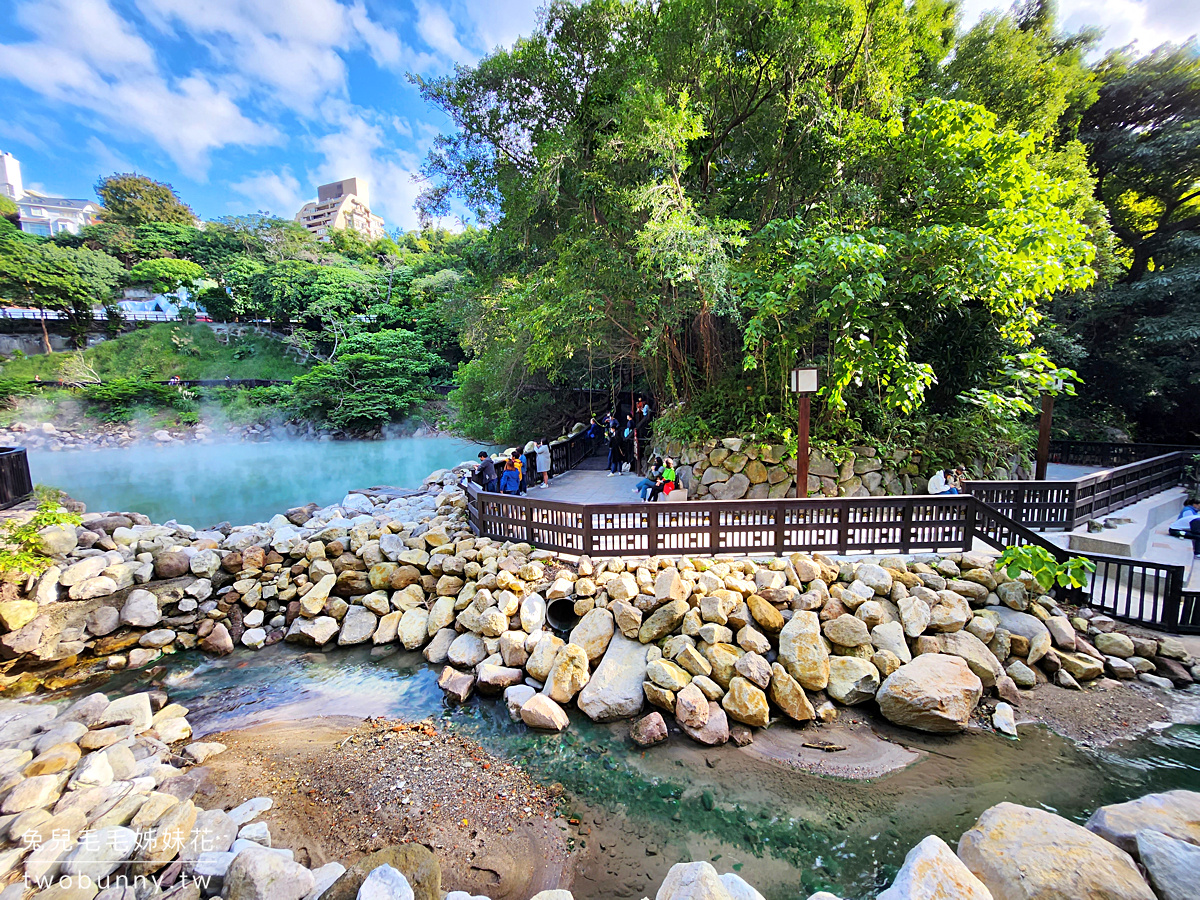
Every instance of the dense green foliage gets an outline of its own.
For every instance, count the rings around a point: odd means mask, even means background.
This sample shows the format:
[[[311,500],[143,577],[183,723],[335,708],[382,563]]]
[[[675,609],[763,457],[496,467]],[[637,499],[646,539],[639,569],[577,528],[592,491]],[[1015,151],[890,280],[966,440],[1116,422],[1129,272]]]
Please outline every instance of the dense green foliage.
[[[424,400],[429,374],[437,365],[438,359],[426,350],[418,335],[399,329],[356,334],[342,342],[330,360],[320,364],[293,381],[289,402],[292,408],[303,417],[328,421],[334,426],[358,430],[372,429],[381,423],[403,419],[413,412]]]
[[[779,3],[673,0],[663,3],[552,3],[537,34],[449,77],[420,83],[425,96],[449,114],[459,130],[440,139],[426,165],[425,210],[436,214],[456,197],[492,225],[502,264],[488,290],[471,296],[463,344],[474,357],[461,371],[457,400],[470,422],[507,420],[494,414],[506,396],[512,412],[532,388],[552,391],[630,371],[672,409],[667,425],[691,422],[713,386],[735,383],[767,400],[761,416],[739,423],[786,439],[795,403],[783,387],[786,372],[800,361],[816,362],[823,369],[819,428],[845,432],[867,407],[889,415],[967,416],[962,400],[1010,421],[1029,407],[1019,388],[1057,371],[1037,346],[1044,305],[1055,293],[1091,283],[1094,233],[1077,209],[1092,187],[1080,166],[1042,163],[1053,144],[1027,127],[1052,127],[1088,94],[1090,78],[1079,60],[1088,38],[1057,40],[1045,15],[1019,13],[1031,22],[988,20],[971,33],[968,56],[942,69],[955,34],[939,4]],[[939,93],[974,99],[998,80],[1022,78],[1011,59],[1025,53],[1052,62],[1038,90],[1008,91],[998,116],[971,104],[937,99]],[[1015,116],[1016,108],[1058,106],[1050,122]]]
[[[355,232],[334,232],[317,241],[297,223],[252,215],[198,224],[169,185],[120,174],[100,182],[105,223],[48,240],[17,236],[0,220],[0,297],[11,303],[67,310],[80,322],[124,284],[187,290],[216,320],[270,319],[319,364],[289,388],[239,399],[360,430],[408,415],[424,400],[426,384],[454,378],[458,427],[480,438],[513,441],[551,430],[634,391],[654,396],[660,433],[684,439],[752,431],[764,439],[794,442],[795,401],[785,376],[798,363],[820,368],[814,432],[819,442],[921,447],[929,459],[994,461],[1031,450],[1039,393],[1061,391],[1059,422],[1080,436],[1103,436],[1111,424],[1145,440],[1200,441],[1200,53],[1194,40],[1139,56],[1127,48],[1090,61],[1096,31],[1062,32],[1050,0],[1024,0],[963,30],[954,0],[550,0],[534,33],[442,78],[412,80],[453,125],[426,158],[420,212],[431,217],[469,211],[480,226],[457,234],[430,228],[368,242]]]
[[[47,489],[38,486],[39,504],[30,518],[12,517],[0,524],[0,574],[40,575],[54,562],[44,549],[38,531],[53,525],[75,526],[80,524],[81,518],[59,506],[58,499],[49,497]]]
[[[130,173],[121,173],[102,178],[96,185],[96,192],[103,206],[102,220],[113,225],[136,226],[152,222],[191,225],[195,220],[194,213],[179,197],[171,185],[154,181],[146,176]]]

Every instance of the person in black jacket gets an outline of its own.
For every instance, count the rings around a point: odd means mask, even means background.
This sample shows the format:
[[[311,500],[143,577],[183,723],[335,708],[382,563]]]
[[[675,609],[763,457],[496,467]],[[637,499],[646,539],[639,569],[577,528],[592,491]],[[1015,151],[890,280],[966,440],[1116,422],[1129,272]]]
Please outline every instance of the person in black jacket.
[[[620,474],[622,465],[624,461],[623,441],[616,427],[609,429],[607,435],[608,451],[609,477]]]
[[[486,492],[497,492],[497,475],[494,462],[485,451],[480,451],[478,455],[480,462],[476,468],[475,479]]]

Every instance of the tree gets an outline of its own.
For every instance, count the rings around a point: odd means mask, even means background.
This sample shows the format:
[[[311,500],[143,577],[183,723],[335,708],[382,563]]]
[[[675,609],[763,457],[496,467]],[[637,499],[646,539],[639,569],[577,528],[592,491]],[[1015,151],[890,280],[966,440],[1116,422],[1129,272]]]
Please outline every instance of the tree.
[[[861,116],[895,109],[945,29],[924,3],[791,0],[667,0],[656,3],[551,2],[536,34],[444,79],[417,80],[425,97],[448,114],[458,130],[438,140],[422,171],[430,182],[419,203],[427,215],[447,213],[455,196],[482,222],[495,224],[496,247],[522,259],[464,318],[499,325],[492,353],[518,346],[528,369],[557,378],[598,351],[603,365],[645,370],[662,397],[688,397],[698,384],[713,382],[736,355],[738,303],[729,283],[730,265],[746,235],[811,203],[839,167],[840,142],[859,128]]]
[[[125,273],[119,262],[106,254],[85,248],[64,247],[51,241],[39,241],[12,229],[0,230],[0,295],[11,304],[61,312],[67,316],[77,340],[81,337],[92,316],[92,306],[106,302]],[[53,353],[43,315],[42,327],[46,353]]]
[[[846,165],[851,174],[872,175],[877,190],[866,202],[834,196],[830,205],[761,230],[744,259],[742,284],[752,316],[745,331],[746,367],[769,367],[768,381],[782,385],[798,354],[823,361],[826,373],[820,394],[831,409],[844,412],[854,389],[868,391],[881,405],[912,413],[932,385],[940,383],[944,404],[956,397],[993,404],[1004,398],[1022,412],[1022,392],[985,388],[1005,356],[1028,365],[1012,369],[1016,385],[1047,365],[1038,355],[1016,356],[1031,347],[1041,314],[1037,308],[1057,291],[1087,286],[1095,276],[1088,264],[1094,254],[1083,227],[1060,207],[1063,186],[1030,164],[1033,138],[995,130],[995,115],[968,103],[933,99],[916,109],[905,121],[892,121]]]
[[[356,334],[347,338],[328,361],[319,364],[293,381],[292,409],[302,416],[322,419],[335,426],[357,430],[368,430],[406,417],[424,401],[429,371],[438,363],[437,358],[426,350],[418,337],[404,330],[390,330],[372,334]]]
[[[188,260],[169,258],[154,258],[137,263],[129,272],[128,276],[131,282],[148,286],[154,294],[173,294],[182,288],[190,292],[195,291],[198,282],[204,275],[203,269],[197,264]]]
[[[949,96],[982,105],[997,115],[999,126],[1056,140],[1061,135],[1072,138],[1081,112],[1096,99],[1095,79],[1083,57],[1099,38],[1099,31],[1087,28],[1072,36],[1056,33],[1053,3],[1048,0],[1029,0],[1015,5],[1009,14],[988,13],[956,43],[954,55],[944,71]]]
[[[1193,39],[1182,45],[1164,44],[1145,57],[1135,58],[1129,49],[1114,51],[1098,66],[1099,100],[1084,113],[1079,131],[1095,173],[1097,195],[1111,211],[1114,230],[1133,254],[1124,282],[1133,283],[1146,275],[1156,254],[1178,234],[1200,234],[1200,121],[1200,46]]]
[[[119,173],[100,179],[96,185],[96,191],[104,208],[101,217],[104,222],[117,225],[136,226],[152,222],[192,225],[197,220],[192,210],[183,202],[170,184],[155,181],[145,176],[132,173]]]

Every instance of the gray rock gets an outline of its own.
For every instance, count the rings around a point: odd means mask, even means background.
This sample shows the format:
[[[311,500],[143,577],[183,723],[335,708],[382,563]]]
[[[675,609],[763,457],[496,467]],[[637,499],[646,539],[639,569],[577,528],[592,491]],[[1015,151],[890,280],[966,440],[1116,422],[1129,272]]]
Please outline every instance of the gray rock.
[[[721,881],[716,869],[707,861],[679,863],[672,866],[657,893],[656,900],[730,900],[730,895]]]
[[[1143,830],[1137,833],[1136,843],[1139,857],[1160,900],[1200,900],[1200,847],[1172,838],[1154,830]]]
[[[404,875],[389,865],[382,865],[373,870],[362,883],[357,894],[357,900],[414,900],[414,894],[412,889]]]
[[[140,627],[151,627],[157,624],[162,618],[157,598],[149,591],[142,589],[137,589],[130,593],[120,613],[120,622],[125,625]]]
[[[1096,810],[1088,820],[1085,827],[1134,856],[1138,854],[1137,835],[1141,830],[1150,829],[1189,843],[1200,845],[1200,793],[1184,790],[1176,790],[1167,792],[1150,794],[1124,803],[1105,806]]]
[[[644,698],[642,684],[646,680],[647,662],[647,647],[636,640],[631,640],[618,633],[614,633],[603,657],[589,681],[577,696],[577,705],[582,712],[594,721],[611,721],[636,715],[642,708]]]
[[[338,642],[339,646],[361,644],[371,639],[379,620],[372,611],[362,606],[355,605],[349,607],[342,621]]]
[[[102,879],[114,872],[124,861],[130,859],[138,841],[138,833],[133,829],[121,826],[102,827],[92,832],[64,857],[62,870],[65,875],[90,878],[94,881]]]
[[[238,854],[229,867],[225,875],[223,893],[226,900],[303,900],[312,890],[315,883],[312,873],[304,867],[272,850],[261,848],[246,850]]]

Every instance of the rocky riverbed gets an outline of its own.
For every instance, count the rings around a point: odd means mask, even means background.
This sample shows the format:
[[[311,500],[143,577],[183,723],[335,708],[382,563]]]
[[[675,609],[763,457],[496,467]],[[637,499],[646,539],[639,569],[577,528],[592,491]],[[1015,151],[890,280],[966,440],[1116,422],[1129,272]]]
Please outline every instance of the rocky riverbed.
[[[0,597],[4,689],[10,694],[74,688],[193,647],[218,655],[285,642],[316,648],[400,645],[436,665],[449,703],[490,696],[524,727],[562,732],[576,715],[602,722],[628,719],[630,739],[649,748],[670,738],[702,748],[733,742],[751,759],[802,767],[833,772],[837,754],[846,753],[843,773],[872,778],[884,753],[872,751],[872,721],[938,734],[984,729],[1013,734],[1018,718],[1071,723],[1070,708],[1085,709],[1080,735],[1101,741],[1170,715],[1196,673],[1180,641],[1124,628],[1092,611],[1063,608],[1028,579],[1010,579],[984,554],[838,559],[824,556],[622,559],[570,558],[470,534],[457,470],[434,472],[419,491],[353,492],[332,507],[298,507],[259,524],[202,531],[172,521],[158,525],[133,512],[89,513],[80,526],[47,528],[40,537],[55,563],[40,578],[6,584]],[[552,869],[565,840],[549,818],[554,799],[513,766],[427,724],[316,725],[286,741],[275,729],[221,737],[254,765],[223,768],[215,757],[212,805],[228,806],[258,780],[265,792],[291,797],[289,839],[308,867],[409,841],[438,846],[465,889],[492,897],[527,896],[548,883],[516,882],[511,860],[532,853]],[[22,735],[0,735],[22,779],[45,722]],[[183,757],[184,728],[167,724],[150,745],[159,763]],[[662,896],[685,896],[709,874],[698,869]],[[517,845],[493,850],[528,820],[538,819]],[[115,737],[133,752],[142,731]],[[892,754],[896,768],[908,763],[904,751]],[[337,755],[321,748],[337,737]]]

